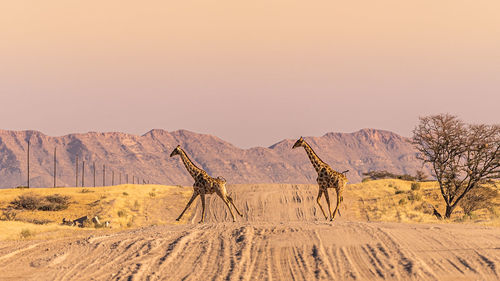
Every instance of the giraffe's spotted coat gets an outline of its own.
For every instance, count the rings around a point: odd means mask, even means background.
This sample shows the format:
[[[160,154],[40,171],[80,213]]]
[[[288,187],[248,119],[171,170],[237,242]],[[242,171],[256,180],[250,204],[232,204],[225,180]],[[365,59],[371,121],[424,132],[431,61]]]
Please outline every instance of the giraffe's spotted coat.
[[[197,196],[201,196],[202,206],[202,214],[200,223],[204,221],[205,213],[205,195],[216,193],[224,202],[230,211],[233,221],[235,221],[234,215],[230,207],[231,204],[239,215],[242,216],[242,215],[233,203],[233,199],[227,194],[226,187],[226,180],[219,177],[215,178],[211,177],[203,170],[197,167],[189,158],[184,150],[178,145],[169,156],[172,157],[176,155],[180,156],[187,170],[191,175],[195,181],[193,185],[193,194],[182,213],[178,216],[177,221],[180,220],[183,215],[193,202]]]
[[[324,194],[328,205],[328,209],[330,217],[330,220],[333,220],[343,199],[342,193],[348,181],[346,176],[334,170],[327,164],[319,158],[308,143],[301,137],[295,143],[292,148],[303,147],[305,150],[313,166],[318,174],[317,182],[319,186],[319,190],[318,195],[316,200],[322,212],[326,219],[328,218],[324,211],[322,206],[320,203],[321,196]],[[333,214],[331,210],[331,205],[328,193],[328,188],[332,188],[335,189],[337,196],[337,204]]]

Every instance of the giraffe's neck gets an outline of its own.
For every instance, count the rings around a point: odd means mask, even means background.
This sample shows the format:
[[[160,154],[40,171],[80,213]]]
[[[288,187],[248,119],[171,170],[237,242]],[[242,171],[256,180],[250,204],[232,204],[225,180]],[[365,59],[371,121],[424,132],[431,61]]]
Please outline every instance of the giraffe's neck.
[[[322,166],[324,163],[316,154],[310,146],[305,141],[303,146],[313,166],[318,173],[321,170]]]
[[[181,149],[181,151],[180,155],[183,162],[187,170],[191,175],[192,177],[196,179],[196,178],[199,174],[204,172],[203,170],[199,168],[192,162],[184,151],[184,150]]]

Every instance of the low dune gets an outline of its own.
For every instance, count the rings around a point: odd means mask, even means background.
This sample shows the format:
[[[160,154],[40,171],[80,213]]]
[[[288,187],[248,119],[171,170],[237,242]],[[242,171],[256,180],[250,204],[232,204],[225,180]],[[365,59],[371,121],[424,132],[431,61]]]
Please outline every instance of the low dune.
[[[395,194],[394,188],[408,193],[410,183],[398,181],[380,181],[372,183],[373,189],[364,188],[367,184],[349,185],[340,216],[333,222],[325,221],[316,204],[317,186],[281,184],[241,185],[229,186],[228,190],[243,215],[233,223],[225,205],[214,195],[208,197],[206,223],[199,224],[201,205],[198,199],[180,223],[175,224],[175,217],[182,209],[190,196],[190,188],[144,186],[146,196],[140,197],[139,192],[132,187],[125,197],[133,201],[132,195],[142,200],[134,221],[136,225],[127,229],[126,224],[110,229],[73,230],[66,226],[52,231],[62,231],[65,235],[50,235],[50,231],[41,233],[29,239],[7,239],[0,242],[0,280],[7,280],[409,280],[498,280],[500,276],[500,230],[495,224],[485,225],[478,223],[443,223],[418,208],[420,202],[399,204],[402,193]],[[106,203],[113,211],[101,212],[117,225],[122,218],[111,215],[122,209],[132,212],[133,207],[122,198],[126,186],[113,192],[109,190]],[[429,185],[429,189],[421,189],[423,196],[434,197],[433,188]],[[360,194],[365,194],[366,200],[360,200]],[[153,187],[156,195],[150,194]]]

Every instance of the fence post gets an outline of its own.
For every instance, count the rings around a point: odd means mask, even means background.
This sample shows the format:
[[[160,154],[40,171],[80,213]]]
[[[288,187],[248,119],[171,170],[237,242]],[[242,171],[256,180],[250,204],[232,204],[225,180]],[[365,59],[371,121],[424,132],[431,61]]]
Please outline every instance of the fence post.
[[[76,175],[76,183],[75,187],[78,187],[78,155],[76,155],[75,163],[76,167],[75,169]]]
[[[82,177],[81,186],[84,187],[84,182],[85,166],[85,161],[82,161]]]
[[[54,173],[53,177],[54,185],[54,189],[56,186],[56,147],[54,147]]]
[[[28,138],[27,145],[27,186],[29,189],[30,185],[30,152],[29,154],[30,146],[30,141]]]

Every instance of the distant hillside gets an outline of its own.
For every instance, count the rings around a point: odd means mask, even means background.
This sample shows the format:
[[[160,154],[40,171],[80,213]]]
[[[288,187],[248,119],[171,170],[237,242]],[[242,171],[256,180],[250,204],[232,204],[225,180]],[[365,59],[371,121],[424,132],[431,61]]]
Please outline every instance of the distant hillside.
[[[212,175],[222,175],[231,183],[315,183],[316,175],[303,149],[291,149],[295,140],[284,140],[275,144],[268,148],[258,147],[247,149],[241,149],[214,136],[182,130],[171,132],[155,129],[141,136],[116,132],[108,133],[91,132],[83,134],[74,134],[58,137],[52,137],[36,131],[14,131],[0,130],[0,188],[12,187],[26,184],[26,141],[31,140],[30,158],[31,166],[30,171],[32,187],[49,187],[53,185],[53,149],[57,146],[57,186],[75,186],[75,156],[79,156],[80,176],[81,174],[81,160],[85,160],[85,186],[93,186],[93,174],[91,163],[96,162],[96,184],[101,186],[103,181],[102,168],[106,164],[106,185],[111,184],[113,170],[115,184],[124,182],[127,173],[131,184],[132,176],[147,180],[153,183],[191,185],[192,180],[178,157],[170,158],[169,153],[179,143],[187,152],[195,163]],[[374,170],[387,170],[394,173],[406,173],[413,174],[422,166],[415,156],[415,150],[406,138],[387,131],[371,129],[364,129],[353,133],[328,133],[320,137],[304,137],[320,157],[338,171],[349,170],[348,177],[351,182],[360,182],[363,172]]]

